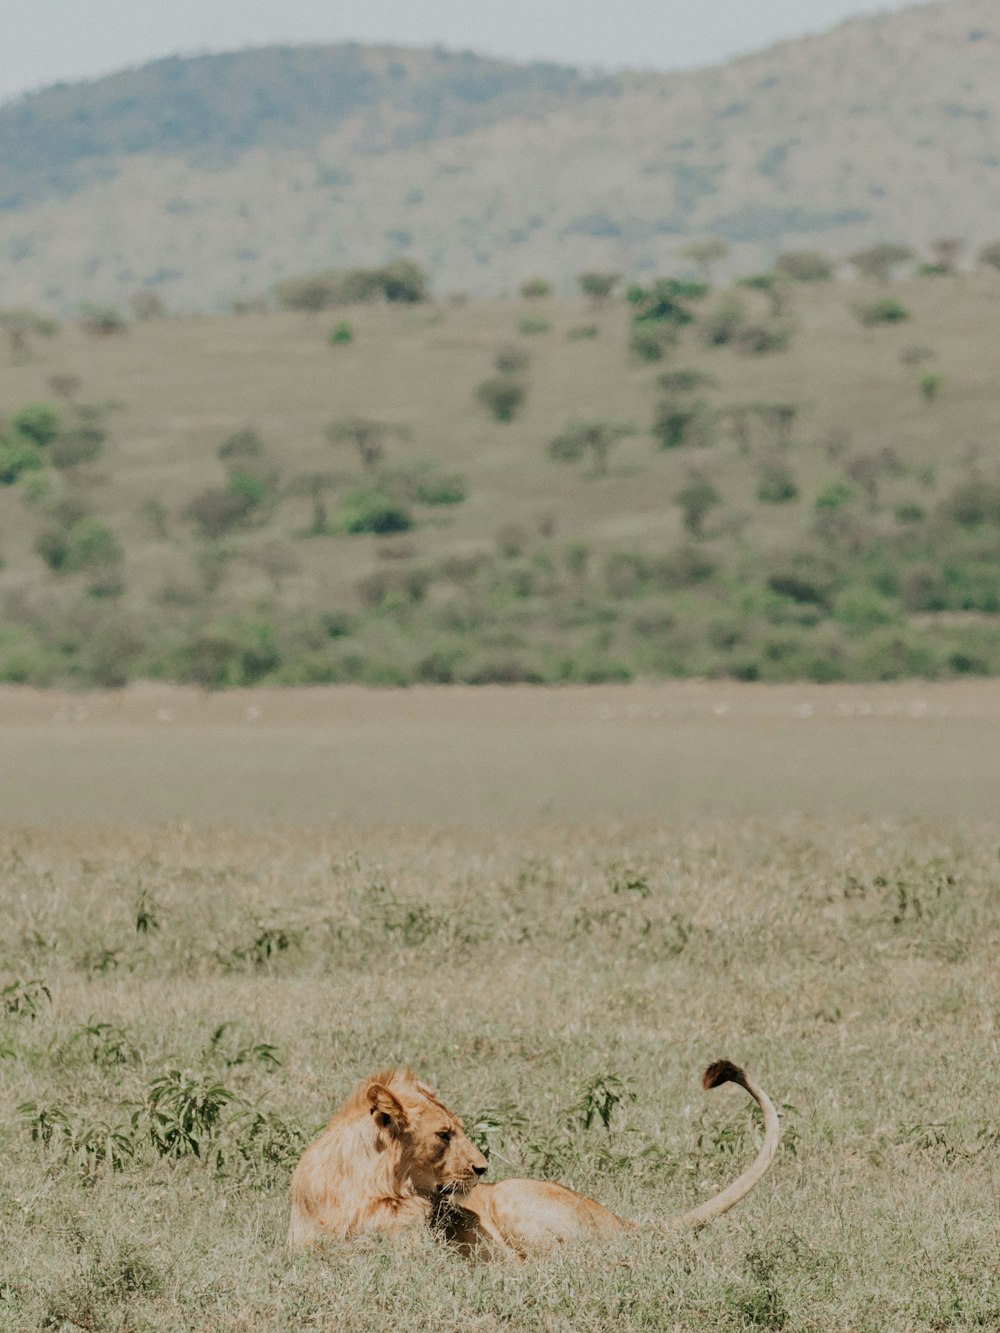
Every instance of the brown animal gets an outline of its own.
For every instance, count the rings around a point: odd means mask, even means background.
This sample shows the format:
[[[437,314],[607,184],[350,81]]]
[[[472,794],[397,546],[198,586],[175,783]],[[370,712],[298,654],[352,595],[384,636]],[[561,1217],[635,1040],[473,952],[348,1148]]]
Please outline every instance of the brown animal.
[[[439,1201],[434,1217],[449,1241],[467,1255],[487,1257],[524,1257],[546,1251],[563,1242],[639,1229],[636,1224],[622,1220],[595,1201],[556,1183],[513,1178],[494,1185],[479,1184],[461,1198]],[[711,1065],[703,1075],[702,1084],[707,1090],[728,1081],[738,1083],[758,1102],[764,1114],[765,1140],[755,1161],[735,1182],[703,1204],[657,1227],[669,1231],[703,1226],[729,1209],[750,1191],[768,1169],[779,1142],[778,1116],[768,1096],[739,1068],[726,1060]]]
[[[362,1082],[331,1120],[320,1137],[306,1149],[293,1175],[289,1245],[305,1246],[323,1237],[349,1238],[366,1233],[392,1231],[430,1221],[432,1199],[467,1191],[487,1169],[487,1161],[465,1134],[462,1123],[410,1069],[380,1071]]]

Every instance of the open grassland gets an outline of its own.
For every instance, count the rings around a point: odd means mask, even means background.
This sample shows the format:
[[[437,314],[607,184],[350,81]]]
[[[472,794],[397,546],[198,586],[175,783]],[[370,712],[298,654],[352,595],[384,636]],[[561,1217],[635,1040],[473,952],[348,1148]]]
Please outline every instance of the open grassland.
[[[574,720],[571,692],[545,696],[562,728],[561,761],[538,716],[543,766],[569,795],[555,819],[526,824],[524,807],[499,802],[477,832],[417,802],[407,829],[399,812],[422,783],[418,766],[382,767],[381,819],[270,831],[260,804],[256,830],[123,827],[143,812],[122,802],[115,830],[17,827],[8,818],[0,839],[0,1127],[6,1162],[0,1185],[0,1327],[103,1330],[468,1329],[815,1330],[819,1333],[994,1329],[1000,1321],[996,1087],[1000,866],[996,820],[966,803],[960,772],[974,732],[984,736],[978,781],[996,793],[995,697],[948,691],[799,692],[794,733],[780,719],[794,692],[735,691],[703,710],[669,692],[596,691],[611,731],[651,787],[663,773],[629,737],[656,729],[663,750],[688,727],[685,776],[704,792],[723,757],[707,737],[726,701],[750,745],[768,745],[776,776],[745,819],[720,781],[712,818],[643,805],[632,820],[595,819],[580,772],[607,761],[593,730]],[[427,1235],[291,1256],[283,1248],[288,1180],[296,1154],[359,1077],[394,1060],[412,1062],[462,1115],[489,1155],[493,1179],[517,1173],[559,1178],[638,1220],[669,1216],[733,1178],[754,1153],[760,1124],[738,1090],[699,1091],[700,1068],[720,1055],[746,1062],[783,1108],[785,1143],[769,1176],[738,1209],[696,1237],[629,1239],[514,1266],[470,1267]],[[531,731],[487,694],[456,697],[449,726],[485,767]],[[839,715],[859,792],[893,791],[867,820],[843,809],[828,733],[837,704],[865,711]],[[22,697],[17,723],[58,768],[64,731],[93,721],[49,718]],[[235,697],[203,729],[223,751],[241,727],[273,746]],[[417,695],[378,695],[386,737],[415,734],[397,705]],[[159,750],[150,743],[144,769],[132,750],[133,783],[155,783]],[[939,808],[929,815],[913,765],[932,768]],[[915,752],[901,729],[938,725],[934,746]],[[217,822],[240,817],[235,787],[209,808]],[[91,735],[91,754],[117,743],[108,729]],[[824,805],[838,813],[822,820],[789,812]],[[303,701],[273,695],[287,722]],[[470,781],[471,765],[451,776],[453,794]],[[21,781],[44,787],[44,772],[27,767]],[[53,823],[48,792],[37,790],[37,807]],[[206,752],[191,744],[193,778]]]
[[[347,308],[334,317],[285,313],[209,319],[154,319],[102,338],[68,326],[7,368],[0,406],[9,418],[0,457],[9,485],[0,485],[0,679],[38,684],[118,684],[138,676],[206,684],[581,681],[707,675],[754,679],[870,680],[1000,673],[1000,403],[995,372],[1000,279],[987,273],[893,283],[781,283],[772,291],[714,291],[686,302],[690,325],[641,324],[640,344],[667,354],[653,363],[635,355],[635,305],[549,299]],[[477,397],[478,386],[495,380],[524,394],[510,421],[497,420]],[[864,329],[856,311],[882,302],[909,316]],[[747,350],[758,335],[778,341],[763,355]],[[342,313],[351,341],[328,341]],[[53,417],[23,416],[41,402]]]

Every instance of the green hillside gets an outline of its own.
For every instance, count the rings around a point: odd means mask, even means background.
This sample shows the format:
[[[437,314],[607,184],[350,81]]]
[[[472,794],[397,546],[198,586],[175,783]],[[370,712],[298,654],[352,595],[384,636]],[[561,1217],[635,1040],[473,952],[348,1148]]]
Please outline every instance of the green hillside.
[[[586,681],[690,675],[829,680],[1000,673],[1000,397],[994,365],[1000,306],[1000,274],[931,275],[897,283],[806,283],[710,291],[656,284],[601,304],[560,298],[350,306],[334,313],[155,319],[103,336],[77,324],[4,350],[4,443],[0,450],[0,680],[113,684],[138,676],[227,684],[267,681]]]
[[[226,310],[233,300],[264,295],[284,276],[310,268],[377,263],[405,254],[429,268],[436,291],[497,294],[540,272],[569,290],[573,275],[586,268],[611,268],[633,276],[682,269],[685,241],[712,234],[732,245],[726,271],[733,275],[767,266],[783,249],[820,248],[840,256],[880,240],[903,241],[923,251],[938,236],[960,236],[972,252],[995,235],[1000,198],[1000,27],[992,0],[950,0],[850,22],[825,35],[784,44],[719,68],[680,74],[651,73],[592,79],[556,66],[519,67],[470,55],[355,47],[276,49],[163,61],[89,84],[52,89],[0,109],[0,306],[39,305],[68,315],[82,300],[123,303],[134,290],[152,287],[173,310]]]

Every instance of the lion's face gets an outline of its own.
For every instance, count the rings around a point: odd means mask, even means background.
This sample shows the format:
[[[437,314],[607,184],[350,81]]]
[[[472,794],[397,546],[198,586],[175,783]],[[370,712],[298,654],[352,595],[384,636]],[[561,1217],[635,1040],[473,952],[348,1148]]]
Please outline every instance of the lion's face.
[[[379,1083],[369,1085],[367,1096],[371,1113],[388,1144],[392,1143],[399,1154],[399,1171],[410,1180],[418,1193],[426,1197],[445,1192],[460,1194],[470,1189],[489,1168],[486,1159],[466,1135],[461,1120],[445,1107],[425,1084],[415,1083],[389,1087]]]

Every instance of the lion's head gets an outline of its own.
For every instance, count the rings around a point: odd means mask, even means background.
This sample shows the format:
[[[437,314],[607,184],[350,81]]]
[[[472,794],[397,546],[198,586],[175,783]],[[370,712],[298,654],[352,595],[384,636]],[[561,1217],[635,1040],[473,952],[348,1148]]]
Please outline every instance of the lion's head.
[[[377,1129],[379,1146],[398,1154],[397,1176],[408,1179],[418,1194],[428,1197],[444,1193],[460,1194],[470,1189],[489,1168],[486,1159],[465,1133],[462,1121],[440,1102],[434,1092],[406,1070],[388,1075],[375,1075],[367,1085],[365,1099]]]

